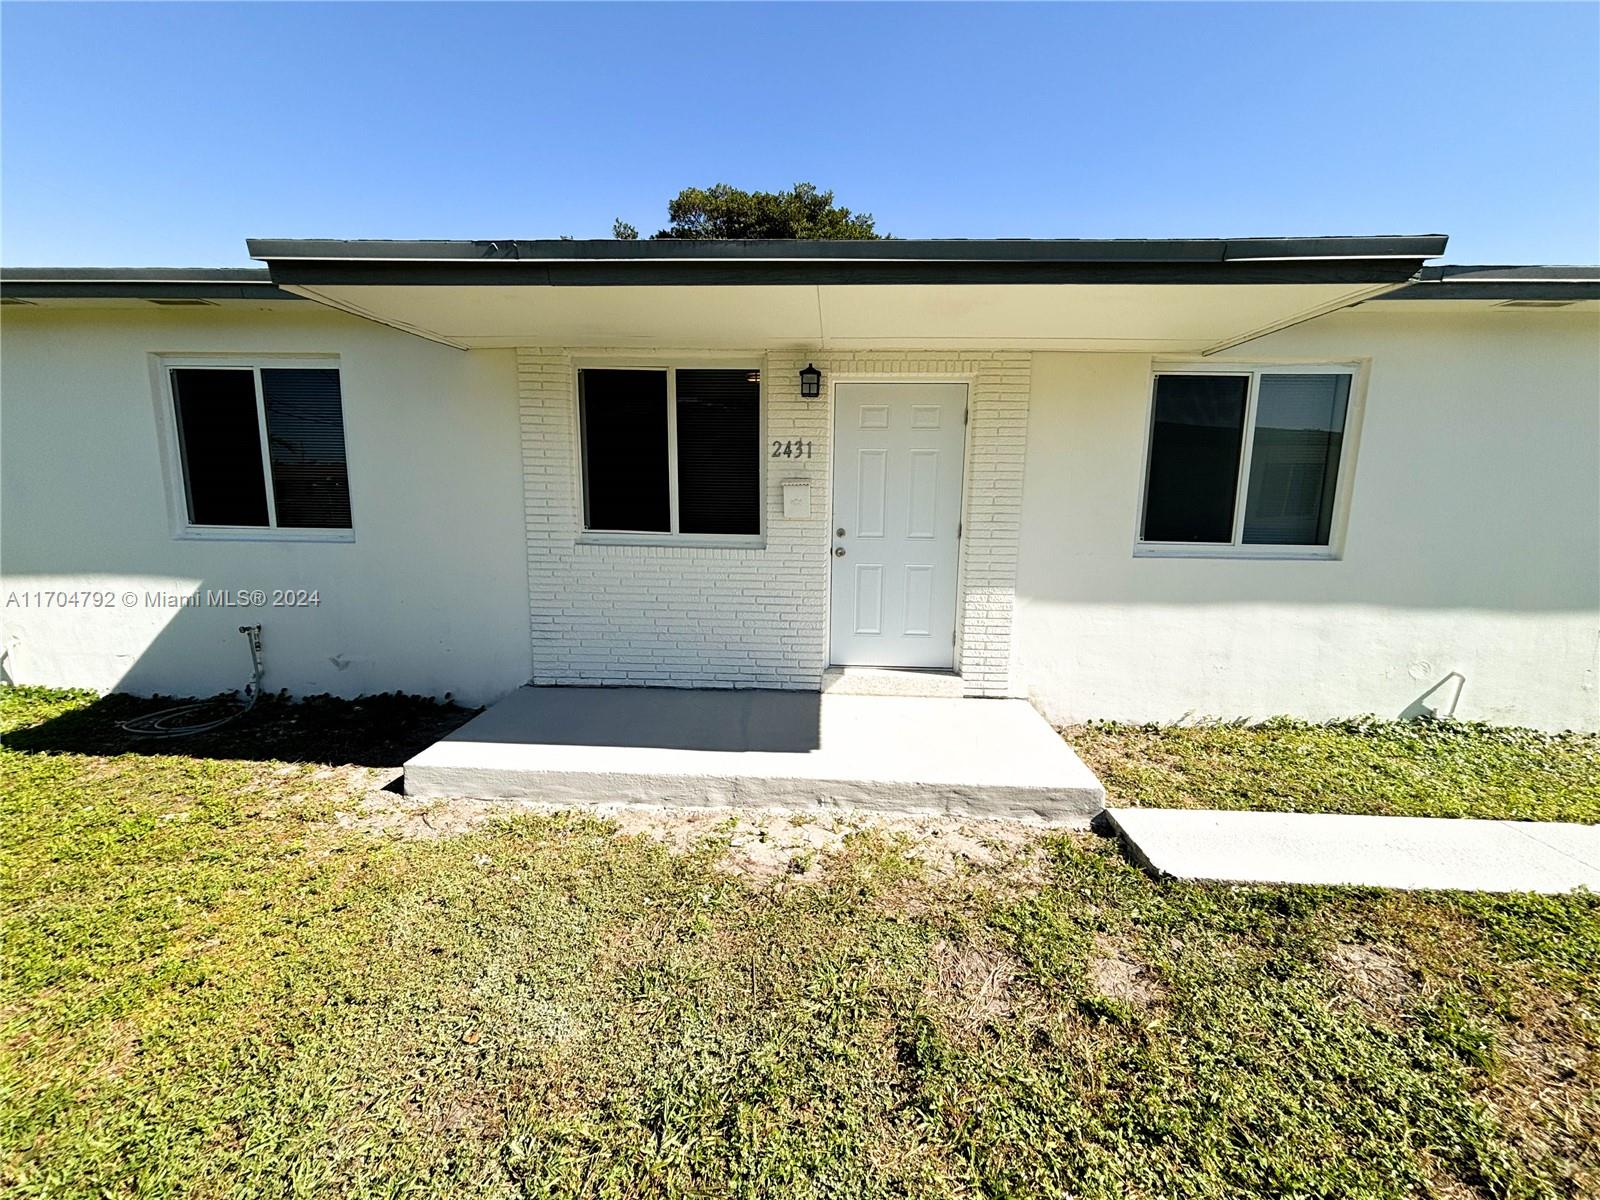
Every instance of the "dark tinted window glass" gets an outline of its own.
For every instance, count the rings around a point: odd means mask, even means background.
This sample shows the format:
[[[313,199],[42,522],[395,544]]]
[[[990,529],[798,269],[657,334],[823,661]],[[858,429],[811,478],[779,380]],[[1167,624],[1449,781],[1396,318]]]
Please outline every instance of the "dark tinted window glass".
[[[666,532],[670,530],[667,437],[667,380],[665,372],[634,370],[585,370],[580,373],[580,399],[586,528],[597,530]]]
[[[261,456],[254,378],[251,370],[223,369],[173,369],[171,375],[190,523],[199,525],[268,526],[268,512]]]
[[[759,373],[746,369],[732,370],[678,370],[676,378],[679,531],[698,534],[756,534],[760,532]]]
[[[1248,387],[1248,377],[1161,375],[1156,380],[1155,410],[1143,535],[1146,541],[1230,543],[1231,539]]]
[[[1260,376],[1243,535],[1246,544],[1327,545],[1330,537],[1333,503],[1350,387],[1348,374],[1268,374]]]
[[[261,370],[262,387],[277,525],[288,528],[350,528],[351,521],[338,369],[271,369]]]

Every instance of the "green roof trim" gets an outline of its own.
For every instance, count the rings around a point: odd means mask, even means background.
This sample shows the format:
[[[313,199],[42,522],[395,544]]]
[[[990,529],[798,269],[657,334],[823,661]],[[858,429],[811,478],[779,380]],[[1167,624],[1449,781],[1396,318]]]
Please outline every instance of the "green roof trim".
[[[277,288],[266,268],[162,268],[70,267],[22,268],[0,268],[0,296],[16,299],[99,299],[126,298],[160,300],[263,300],[298,301],[303,298]]]
[[[268,263],[274,280],[287,285],[386,285],[673,286],[943,284],[1160,284],[1301,282],[1366,283],[1403,282],[1413,276],[1425,258],[1442,253],[1446,240],[1441,234],[1405,237],[1221,239],[967,239],[836,241],[772,240],[534,240],[426,241],[249,239],[250,255]]]
[[[1410,286],[1378,298],[1378,302],[1424,300],[1539,300],[1570,301],[1600,299],[1600,266],[1527,265],[1441,265],[1422,268],[1417,281]]]

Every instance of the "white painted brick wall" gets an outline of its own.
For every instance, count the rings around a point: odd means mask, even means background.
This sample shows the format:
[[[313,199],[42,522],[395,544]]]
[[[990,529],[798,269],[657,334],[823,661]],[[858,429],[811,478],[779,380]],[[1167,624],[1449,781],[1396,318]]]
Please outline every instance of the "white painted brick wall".
[[[529,347],[517,351],[534,682],[551,684],[667,685],[816,689],[827,661],[831,420],[829,384],[836,379],[920,377],[969,383],[970,425],[956,660],[967,695],[1012,695],[1010,642],[1022,492],[1031,356],[1025,352],[773,352],[764,357],[767,441],[804,439],[815,446],[811,459],[766,459],[766,545],[761,548],[596,545],[582,543],[573,351]],[[812,512],[806,520],[782,517],[782,482],[803,479],[811,484]],[[824,371],[824,396],[811,401],[799,397],[798,370],[810,360]],[[584,349],[583,359],[626,358],[628,353]],[[651,355],[657,362],[703,357],[685,351]]]

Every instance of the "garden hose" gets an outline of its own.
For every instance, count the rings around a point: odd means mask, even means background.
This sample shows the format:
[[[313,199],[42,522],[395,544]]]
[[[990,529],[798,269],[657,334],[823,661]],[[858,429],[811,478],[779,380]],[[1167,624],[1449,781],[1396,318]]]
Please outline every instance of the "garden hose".
[[[263,673],[261,625],[239,626],[239,633],[247,637],[252,663],[252,678],[243,690],[243,703],[220,717],[188,724],[179,723],[184,719],[214,707],[216,701],[206,700],[174,706],[118,723],[119,728],[128,733],[148,737],[178,737],[199,734],[219,728],[241,717],[252,709],[258,698]]]

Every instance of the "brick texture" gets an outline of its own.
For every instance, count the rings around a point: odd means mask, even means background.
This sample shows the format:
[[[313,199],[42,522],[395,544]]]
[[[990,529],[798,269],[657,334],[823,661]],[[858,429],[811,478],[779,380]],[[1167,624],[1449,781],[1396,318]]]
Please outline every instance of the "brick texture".
[[[816,689],[827,661],[830,519],[831,384],[834,380],[920,377],[969,383],[969,422],[956,658],[966,695],[1013,695],[1010,645],[1028,413],[1030,358],[1026,352],[771,352],[764,359],[767,440],[808,440],[813,458],[766,459],[766,540],[762,548],[585,544],[582,536],[573,354],[561,348],[525,348],[517,351],[534,679],[535,683]],[[811,516],[784,519],[781,484],[796,479],[811,483]],[[824,371],[824,396],[801,399],[797,371],[810,360]],[[651,355],[656,362],[703,357],[687,352]],[[585,348],[583,360],[630,357]]]

